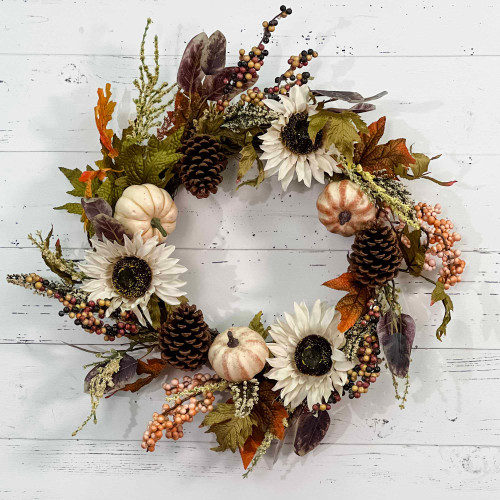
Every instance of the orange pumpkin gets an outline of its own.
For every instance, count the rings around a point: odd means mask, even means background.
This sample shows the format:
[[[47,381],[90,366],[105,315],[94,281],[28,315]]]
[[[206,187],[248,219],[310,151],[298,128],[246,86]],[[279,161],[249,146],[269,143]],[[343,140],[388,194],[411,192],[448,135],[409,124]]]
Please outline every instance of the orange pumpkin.
[[[350,236],[366,227],[376,216],[376,207],[357,185],[348,180],[344,180],[337,182],[332,182],[328,184],[318,198],[317,202],[318,216],[320,221],[330,232],[340,234],[344,236]]]

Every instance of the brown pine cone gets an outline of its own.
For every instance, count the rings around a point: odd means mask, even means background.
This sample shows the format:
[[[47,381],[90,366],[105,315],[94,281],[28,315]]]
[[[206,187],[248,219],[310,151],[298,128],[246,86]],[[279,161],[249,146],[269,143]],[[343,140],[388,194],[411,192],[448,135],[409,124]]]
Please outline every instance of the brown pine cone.
[[[226,168],[227,160],[221,145],[213,136],[202,134],[200,135],[195,135],[187,140],[181,147],[179,151],[183,156],[178,165],[179,176],[186,189],[192,194],[198,198],[205,198],[217,192],[217,187],[222,180],[221,172]]]
[[[402,253],[399,247],[396,235],[390,226],[384,224],[379,221],[375,221],[370,227],[357,233],[353,244],[351,253],[348,256],[349,266],[349,270],[354,276],[357,281],[369,287],[374,288],[382,286],[397,276],[403,258]]]
[[[207,362],[209,348],[211,341],[211,337],[209,329],[203,318],[203,314],[201,310],[197,310],[196,305],[191,305],[184,303],[174,309],[162,326],[159,333],[159,346],[162,354],[161,355],[163,360],[174,367],[185,370],[196,370]]]

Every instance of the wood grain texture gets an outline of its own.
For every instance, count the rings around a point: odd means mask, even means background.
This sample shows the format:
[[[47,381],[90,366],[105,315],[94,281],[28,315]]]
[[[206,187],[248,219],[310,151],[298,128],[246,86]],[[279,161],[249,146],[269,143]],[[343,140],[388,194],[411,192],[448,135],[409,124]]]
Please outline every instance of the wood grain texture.
[[[139,442],[150,415],[162,405],[161,380],[137,394],[119,394],[101,403],[98,426],[88,424],[77,440],[70,435],[88,413],[90,401],[82,392],[83,366],[94,358],[63,343],[99,350],[105,348],[102,339],[85,333],[57,314],[58,304],[0,281],[0,399],[0,499],[134,498],[185,493],[193,496],[253,498],[275,496],[292,499],[316,495],[349,497],[362,494],[375,498],[497,499],[500,491],[500,436],[498,366],[500,354],[499,317],[500,205],[497,192],[500,176],[498,145],[499,116],[495,99],[500,87],[500,57],[498,23],[500,4],[489,0],[464,1],[392,0],[347,2],[294,0],[294,14],[279,24],[271,43],[269,63],[262,68],[261,82],[272,81],[288,56],[309,46],[321,53],[311,66],[315,87],[356,90],[367,96],[386,89],[390,94],[377,103],[377,111],[364,116],[367,122],[388,115],[387,139],[406,136],[414,151],[444,155],[431,166],[434,177],[460,181],[451,189],[424,182],[410,184],[417,201],[439,201],[463,236],[460,247],[468,264],[462,285],[451,291],[456,310],[446,338],[440,344],[433,335],[443,313],[440,304],[429,308],[430,285],[400,277],[403,308],[417,319],[416,348],[412,354],[411,387],[406,411],[399,410],[387,372],[361,399],[336,406],[325,443],[303,460],[294,456],[289,443],[273,469],[271,452],[244,483],[239,455],[215,454],[209,450],[211,438],[191,423],[182,442],[160,442],[154,454],[144,454]],[[233,61],[239,47],[252,47],[259,34],[261,21],[277,11],[279,4],[265,0],[242,13],[221,0],[190,0],[189,11],[164,0],[107,0],[2,1],[0,9],[0,275],[17,272],[45,272],[45,265],[26,237],[37,228],[47,232],[52,224],[71,258],[82,258],[86,242],[77,218],[51,208],[73,200],[64,193],[70,188],[56,167],[82,168],[100,158],[93,114],[97,88],[110,81],[118,109],[112,126],[116,131],[125,126],[133,108],[133,79],[137,77],[138,49],[146,17],[153,17],[152,32],[159,35],[163,78],[173,82],[180,57],[190,37],[202,30],[222,29],[228,39],[228,62]],[[310,191],[294,183],[286,194],[274,179],[257,189],[236,190],[234,164],[228,170],[217,196],[200,201],[182,191],[176,199],[180,211],[178,229],[170,238],[182,263],[188,267],[188,293],[215,328],[244,324],[260,309],[269,324],[297,300],[323,299],[333,303],[342,295],[320,284],[344,271],[351,240],[327,233],[317,219],[315,201],[322,188],[316,184]]]

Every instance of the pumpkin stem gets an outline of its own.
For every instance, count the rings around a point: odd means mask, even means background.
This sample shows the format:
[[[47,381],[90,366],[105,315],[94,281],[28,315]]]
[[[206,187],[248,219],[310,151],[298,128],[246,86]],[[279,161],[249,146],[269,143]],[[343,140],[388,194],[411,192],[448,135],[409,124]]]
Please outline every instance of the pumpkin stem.
[[[228,347],[233,348],[238,346],[239,344],[239,343],[238,339],[235,338],[232,331],[228,331],[228,336],[229,340],[227,344]]]
[[[154,228],[158,229],[161,234],[163,237],[167,237],[167,233],[161,224],[161,222],[159,218],[156,217],[151,220],[151,226]]]
[[[339,221],[340,225],[343,225],[347,223],[351,218],[352,217],[352,213],[349,211],[342,211],[339,215]]]

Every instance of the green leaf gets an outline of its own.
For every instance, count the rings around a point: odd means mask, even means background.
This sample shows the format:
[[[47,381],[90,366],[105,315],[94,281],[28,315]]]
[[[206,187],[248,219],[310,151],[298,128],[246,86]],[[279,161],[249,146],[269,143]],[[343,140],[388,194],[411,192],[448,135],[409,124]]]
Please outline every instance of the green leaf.
[[[245,176],[252,167],[257,157],[257,154],[251,141],[242,148],[240,153],[241,157],[238,168],[237,179],[240,180]]]
[[[425,260],[425,254],[427,250],[427,246],[421,243],[421,230],[419,229],[410,232],[408,225],[404,229],[404,235],[410,240],[410,246],[409,248],[404,245],[400,245],[402,250],[404,259],[408,267],[410,274],[414,276],[420,276]]]
[[[257,177],[253,179],[248,180],[241,183],[237,186],[237,190],[243,186],[247,185],[255,187],[258,187],[265,179],[265,173],[263,164],[259,157],[256,158],[257,161],[258,169],[259,172]]]
[[[270,329],[270,327],[265,328],[263,324],[261,319],[263,314],[260,310],[254,317],[249,324],[249,328],[255,331],[260,334],[263,338],[265,340],[267,336]]]
[[[410,175],[406,166],[400,164],[394,169],[397,176],[410,180],[421,179],[427,179],[439,185],[447,187],[453,185],[457,181],[440,181],[428,175],[428,171],[429,165],[432,160],[438,159],[441,155],[438,155],[431,158],[421,153],[411,153],[416,162],[416,163],[408,165],[412,172]]]
[[[451,320],[451,312],[454,308],[453,303],[449,295],[445,291],[443,282],[437,282],[435,287],[432,293],[431,300],[431,305],[437,302],[442,301],[445,311],[444,316],[442,322],[436,331],[436,335],[437,339],[441,341],[442,337],[446,335],[446,329],[448,324]]]
[[[152,325],[156,330],[159,330],[161,326],[161,316],[158,297],[156,295],[152,295],[148,303],[147,307],[151,317]]]
[[[332,114],[327,112],[319,112],[311,117],[309,122],[308,131],[309,137],[314,144],[316,137],[317,133],[324,128],[330,118]]]
[[[345,113],[349,115],[352,121],[356,127],[358,131],[364,133],[368,133],[368,127],[359,114],[356,113],[351,111],[346,111]]]
[[[85,189],[86,185],[78,180],[82,174],[81,170],[77,168],[73,169],[69,169],[64,167],[59,167],[59,169],[66,177],[74,188],[74,189],[66,193],[78,197],[83,197],[85,193]],[[87,170],[89,170],[91,166],[87,166]]]
[[[219,403],[214,410],[208,413],[207,414],[201,424],[201,427],[208,426],[222,422],[234,417],[235,415],[235,405],[232,403]]]
[[[109,203],[113,208],[121,195],[124,189],[124,187],[119,186],[119,182],[123,179],[126,183],[126,177],[121,177],[114,181],[108,178],[104,181],[98,189],[96,193],[98,197],[103,199]]]
[[[226,403],[221,403],[211,412],[204,419],[201,426],[210,426],[206,432],[215,434],[219,446],[211,449],[214,451],[223,451],[230,449],[233,453],[243,446],[248,438],[252,433],[252,427],[258,423],[257,418],[251,414],[241,418],[235,416],[235,408],[234,404]]]
[[[54,207],[54,210],[67,210],[69,213],[74,214],[82,215],[83,213],[83,208],[81,204],[82,203],[67,203],[63,205],[58,207]]]
[[[333,144],[349,161],[352,161],[354,147],[354,143],[360,141],[360,138],[356,129],[353,123],[352,112],[333,113],[325,130],[324,147],[327,151]]]
[[[159,187],[164,187],[173,175],[173,167],[178,162],[182,155],[174,152],[179,148],[183,129],[180,129],[163,141],[159,141],[155,136],[151,136],[147,146],[143,145],[134,144],[122,149],[115,161],[117,168],[123,171],[126,178],[123,182],[123,187],[131,185],[138,185],[149,183],[153,184]],[[163,177],[159,176],[164,173]]]

